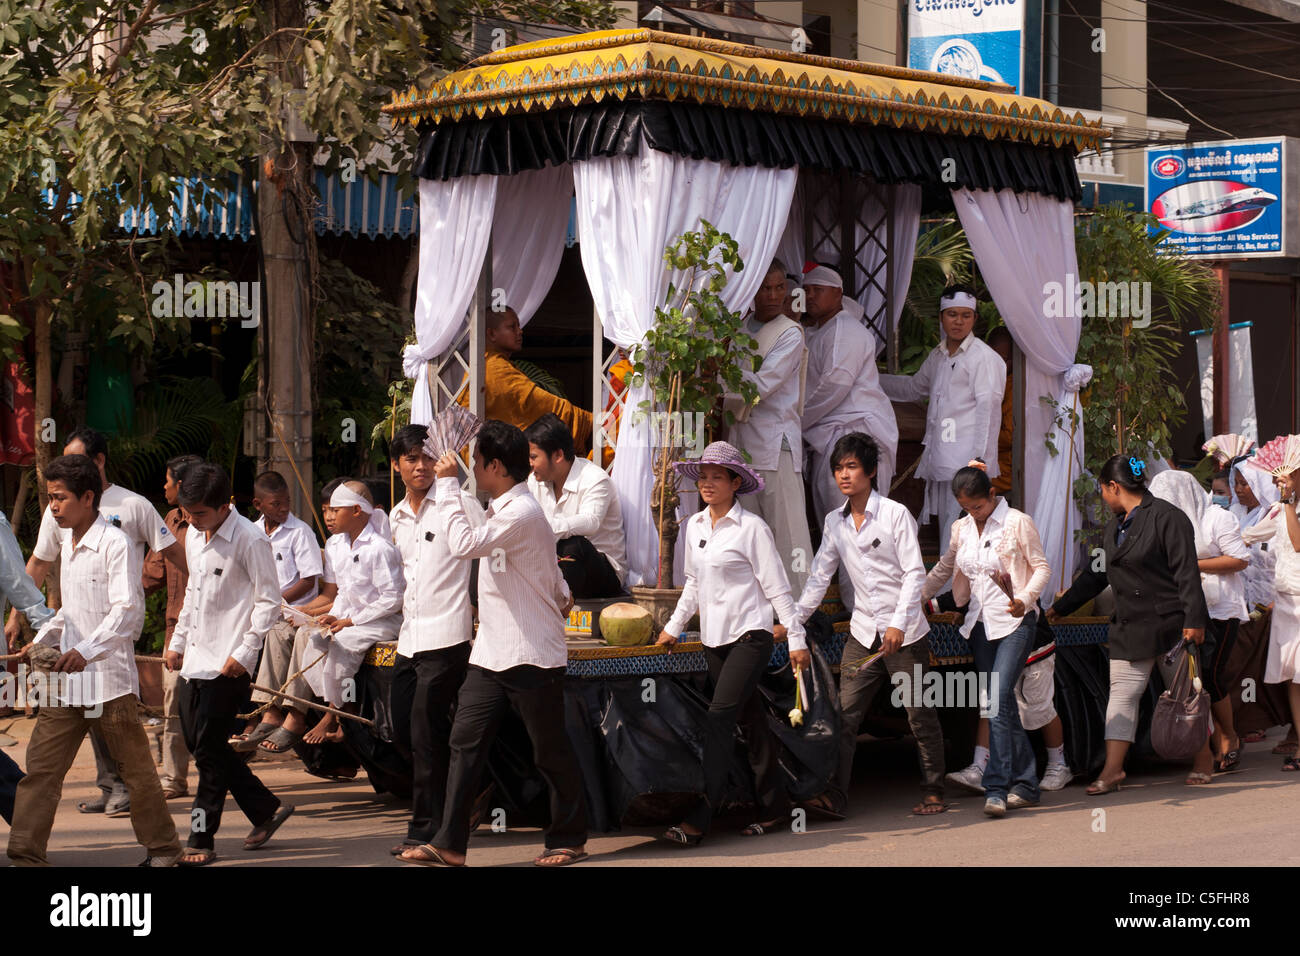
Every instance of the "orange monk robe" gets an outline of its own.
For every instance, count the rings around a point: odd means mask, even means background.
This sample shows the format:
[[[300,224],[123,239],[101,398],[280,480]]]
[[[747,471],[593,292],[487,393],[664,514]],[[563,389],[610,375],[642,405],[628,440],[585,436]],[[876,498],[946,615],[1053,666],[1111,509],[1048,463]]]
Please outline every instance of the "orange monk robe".
[[[569,428],[573,435],[576,449],[583,450],[590,447],[593,420],[590,412],[576,407],[568,401],[547,391],[514,366],[504,354],[490,351],[486,353],[485,370],[485,412],[487,418],[501,420],[524,430],[547,412],[555,413]],[[460,404],[468,406],[467,397],[463,394],[459,400]]]
[[[1012,482],[1012,462],[1014,423],[1014,411],[1013,404],[1014,392],[1012,375],[1008,374],[1002,404],[1002,415],[998,441],[998,458],[999,476],[991,481],[993,488],[1003,495],[1010,491]]]

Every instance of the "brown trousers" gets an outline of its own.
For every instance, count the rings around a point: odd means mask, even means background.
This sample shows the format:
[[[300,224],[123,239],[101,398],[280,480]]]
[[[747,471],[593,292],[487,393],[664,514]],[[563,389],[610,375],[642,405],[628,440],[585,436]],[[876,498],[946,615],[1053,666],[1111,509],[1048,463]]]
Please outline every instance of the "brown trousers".
[[[139,718],[137,697],[129,694],[104,703],[101,716],[89,718],[81,707],[41,707],[27,752],[27,773],[18,786],[7,854],[14,865],[48,866],[46,851],[66,775],[92,726],[97,726],[115,760],[130,797],[131,819],[136,838],[150,856],[174,856],[180,853],[178,834],[163,798],[148,739]]]

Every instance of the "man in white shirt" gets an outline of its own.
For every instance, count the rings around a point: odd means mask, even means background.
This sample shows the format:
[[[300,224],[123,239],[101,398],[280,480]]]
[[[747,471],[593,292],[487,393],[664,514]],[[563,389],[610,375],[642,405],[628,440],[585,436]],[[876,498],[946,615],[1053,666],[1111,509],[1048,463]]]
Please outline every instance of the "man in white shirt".
[[[280,596],[269,539],[232,508],[229,478],[219,466],[206,462],[186,468],[179,496],[180,504],[190,516],[190,531],[185,539],[189,575],[184,604],[165,657],[167,668],[180,671],[179,708],[187,745],[193,755],[199,776],[191,818],[191,832],[180,865],[203,866],[216,861],[214,842],[228,791],[254,827],[244,842],[244,849],[260,849],[293,811],[267,789],[228,743],[228,732],[248,695],[250,677],[266,635],[280,615]]]
[[[391,849],[393,855],[431,841],[441,822],[449,762],[452,708],[468,667],[473,626],[470,599],[471,562],[451,555],[446,534],[438,519],[436,506],[438,491],[434,481],[434,461],[424,446],[429,431],[422,425],[409,425],[396,432],[389,450],[407,493],[391,512],[392,537],[401,555],[406,586],[396,660],[390,694],[395,743],[410,754],[412,765],[412,811],[405,840]],[[474,497],[457,488],[468,523],[476,529],[484,523],[483,509]]]
[[[277,575],[284,603],[293,606],[305,605],[318,594],[317,579],[323,572],[320,546],[312,528],[290,511],[288,485],[283,476],[274,471],[265,471],[255,478],[253,488],[253,505],[261,515],[254,523],[270,540],[275,558]]]
[[[904,674],[908,684],[917,680],[929,665],[928,624],[922,610],[921,595],[926,575],[917,538],[917,525],[905,507],[872,489],[871,479],[878,457],[877,445],[871,437],[858,433],[841,437],[832,452],[832,464],[841,493],[848,499],[843,506],[826,515],[822,540],[797,609],[797,618],[804,620],[816,610],[837,567],[847,572],[853,583],[855,599],[848,640],[841,659],[840,696],[842,717],[839,765],[827,791],[806,805],[810,809],[841,820],[847,807],[858,730],[868,708],[885,681],[894,681],[894,674]],[[902,695],[910,726],[917,743],[922,771],[923,800],[913,808],[913,814],[926,815],[945,811],[943,736],[937,712],[934,707],[908,705],[921,697]]]
[[[108,443],[104,435],[92,428],[82,426],[71,433],[64,447],[64,455],[84,455],[93,461],[100,472],[103,490],[100,499],[100,512],[109,523],[123,530],[139,550],[142,569],[144,556],[151,549],[184,569],[184,550],[151,503],[143,497],[107,480]],[[121,817],[129,815],[130,807],[124,784],[116,772],[114,759],[108,752],[98,728],[92,728],[91,737],[97,768],[97,784],[101,793],[94,799],[78,803],[79,810],[88,813],[105,812],[108,816]],[[47,505],[43,515],[36,543],[27,564],[27,571],[38,587],[42,585],[55,561],[59,559],[61,539],[68,533],[59,527]],[[6,627],[6,636],[12,641],[16,635],[17,620],[12,613]]]
[[[927,357],[913,376],[891,375],[880,376],[885,392],[896,402],[920,402],[929,398],[923,453],[914,474],[926,482],[926,495],[920,519],[923,523],[931,516],[938,516],[941,554],[947,552],[952,525],[961,514],[949,484],[958,470],[977,457],[987,463],[989,479],[998,478],[998,437],[1001,425],[1001,406],[1007,379],[1005,363],[991,347],[972,334],[977,318],[977,299],[969,289],[951,286],[940,299],[941,342]]]
[[[526,429],[531,470],[526,484],[541,507],[554,533],[556,553],[561,571],[575,600],[606,598],[623,594],[626,571],[626,543],[618,492],[608,474],[598,464],[576,457],[573,436],[567,425],[555,414],[546,413]]]
[[[131,816],[136,838],[147,851],[146,865],[173,866],[180,855],[180,844],[152,761],[151,747],[139,719],[138,678],[132,654],[145,618],[141,557],[123,532],[109,524],[100,513],[101,478],[92,460],[79,455],[56,458],[45,470],[51,513],[60,528],[69,531],[61,540],[63,606],[37,635],[36,643],[55,646],[62,652],[52,668],[58,700],[43,700],[28,750],[28,773],[19,784],[7,854],[16,865],[48,865],[46,849],[65,777],[90,727],[98,726],[116,760],[131,800]]]
[[[462,559],[481,558],[479,588],[480,625],[458,701],[450,742],[451,760],[441,828],[429,843],[404,852],[401,860],[428,865],[464,866],[474,802],[500,722],[510,707],[520,714],[532,742],[534,762],[550,789],[551,814],[543,853],[533,861],[537,866],[564,866],[586,857],[586,814],[583,780],[564,725],[564,684],[567,662],[563,620],[573,602],[554,557],[554,536],[539,504],[527,490],[528,442],[520,430],[501,421],[487,420],[477,436],[473,471],[477,486],[492,497],[484,526],[472,528],[459,493],[457,456],[447,453],[435,465],[438,487],[437,513],[446,533],[451,554]]]
[[[801,325],[784,312],[787,284],[785,266],[774,259],[743,326],[745,332],[756,338],[761,364],[756,372],[746,370],[745,376],[758,387],[758,402],[751,407],[729,396],[724,408],[737,416],[729,431],[729,443],[750,455],[750,462],[764,479],[764,488],[748,497],[749,508],[769,525],[793,590],[798,593],[804,583],[812,552],[802,475],[803,451],[801,418],[808,356]]]
[[[845,434],[861,431],[873,437],[881,452],[875,483],[882,496],[888,496],[896,458],[898,428],[892,405],[881,388],[876,360],[879,349],[874,335],[845,304],[841,276],[823,265],[808,271],[804,281],[807,308],[808,386],[802,417],[803,439],[809,450],[814,512],[823,515],[844,503],[830,465],[830,454],[837,440]]]

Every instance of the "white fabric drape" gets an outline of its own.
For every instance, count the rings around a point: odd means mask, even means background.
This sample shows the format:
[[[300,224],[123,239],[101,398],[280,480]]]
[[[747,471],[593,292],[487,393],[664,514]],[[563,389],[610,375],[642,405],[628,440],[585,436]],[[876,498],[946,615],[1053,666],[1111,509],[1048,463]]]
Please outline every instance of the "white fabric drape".
[[[499,177],[492,235],[492,286],[503,290],[505,303],[518,314],[521,325],[526,325],[535,314],[553,284],[562,259],[573,191],[573,175],[569,164]]]
[[[1082,467],[1084,447],[1082,425],[1074,429],[1074,452],[1071,456],[1069,415],[1078,391],[1091,378],[1092,368],[1074,365],[1081,327],[1077,303],[1078,275],[1072,203],[1036,193],[959,189],[953,191],[953,199],[979,269],[1015,341],[1026,357],[1025,406],[1025,511],[1033,516],[1054,573],[1045,594],[1050,595],[1071,580],[1075,560],[1074,531],[1080,520],[1072,498],[1072,482]],[[1050,430],[1057,454],[1052,456],[1044,441]],[[1044,396],[1057,401],[1057,410],[1039,400]],[[1059,431],[1054,424],[1058,411],[1066,426]]]
[[[855,244],[858,248],[857,259],[861,275],[873,276],[888,254],[888,268],[895,292],[890,327],[897,328],[910,282],[921,218],[922,188],[915,184],[901,184],[887,188],[892,195],[890,216],[892,220],[894,247],[887,250],[882,242],[867,241],[867,231],[860,221],[875,223],[881,216],[881,201],[877,190],[867,190],[864,212],[856,229]],[[858,301],[867,316],[875,315],[883,308],[884,290],[869,282]],[[880,340],[878,346],[882,352],[888,343]],[[888,236],[888,231],[881,238]]]
[[[428,387],[428,363],[444,353],[464,326],[466,314],[482,268],[491,231],[497,188],[497,176],[481,175],[443,181],[419,180],[419,277],[415,316],[416,343],[403,349],[403,374],[415,380],[410,422],[414,424],[429,424],[433,413]]]
[[[729,309],[738,310],[752,301],[762,280],[765,265],[774,256],[788,213],[797,178],[797,170],[730,166],[652,150],[643,139],[639,156],[605,157],[574,163],[577,216],[583,265],[605,336],[621,348],[634,347],[654,324],[656,306],[664,304],[669,283],[684,277],[670,273],[663,261],[663,249],[683,233],[697,228],[702,217],[737,240],[746,269],[729,280],[722,294]],[[629,584],[655,584],[657,576],[657,538],[648,507],[653,476],[648,423],[634,414],[650,389],[632,387],[628,400],[628,413],[621,423],[613,476],[622,504],[627,541]]]
[[[805,180],[801,177],[796,186],[780,241],[777,248],[776,256],[787,269],[787,274],[801,275],[806,258],[805,252],[806,238],[805,207],[807,190]]]

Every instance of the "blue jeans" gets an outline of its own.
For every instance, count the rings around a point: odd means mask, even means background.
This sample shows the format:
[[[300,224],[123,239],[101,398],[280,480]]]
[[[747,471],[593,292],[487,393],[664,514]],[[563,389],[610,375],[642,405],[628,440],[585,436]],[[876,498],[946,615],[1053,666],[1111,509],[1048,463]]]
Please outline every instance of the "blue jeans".
[[[11,824],[15,796],[18,782],[25,776],[16,763],[4,753],[0,751],[0,817],[7,823]]]
[[[982,781],[987,797],[1005,799],[1010,791],[1034,802],[1040,797],[1034,752],[1026,732],[1021,724],[1015,689],[1024,666],[1035,630],[1037,612],[1031,611],[1026,614],[1016,631],[994,642],[987,639],[982,620],[971,633],[976,669],[983,675],[988,675],[988,693],[992,699],[996,689],[996,714],[990,718],[989,759]],[[996,688],[992,685],[996,675]]]

